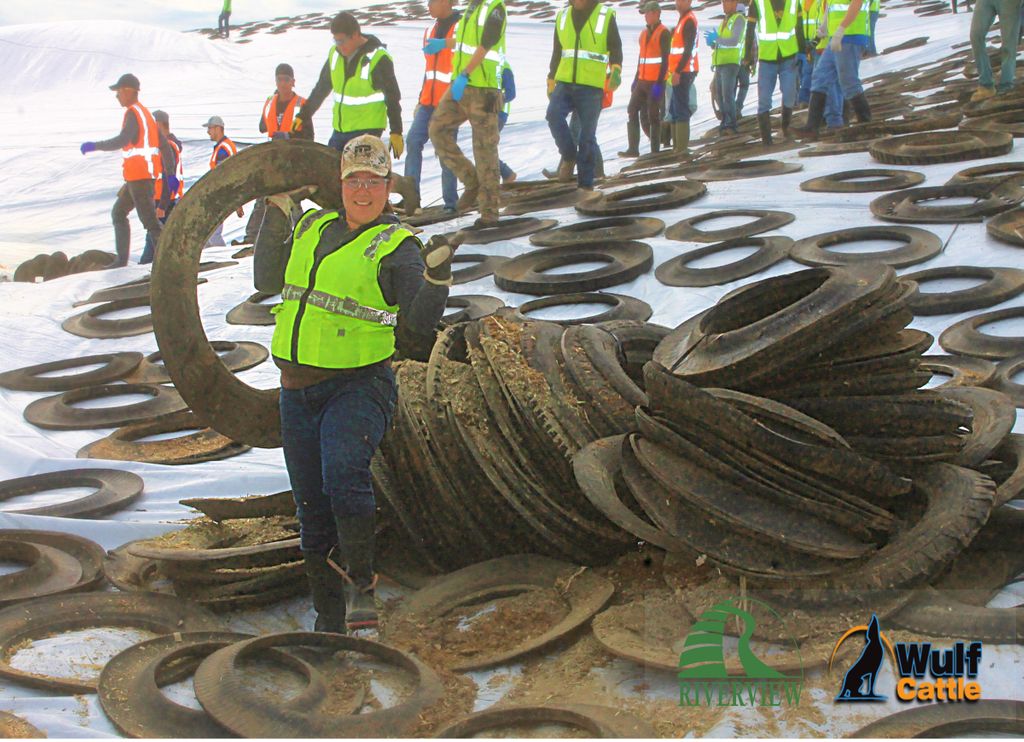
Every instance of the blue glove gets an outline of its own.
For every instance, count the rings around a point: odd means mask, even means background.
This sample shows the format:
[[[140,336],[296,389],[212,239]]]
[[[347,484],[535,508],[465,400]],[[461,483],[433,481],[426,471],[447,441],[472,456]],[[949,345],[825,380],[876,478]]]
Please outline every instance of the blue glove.
[[[652,97],[656,99],[660,99],[664,91],[664,85],[660,82],[656,82],[651,88],[650,92]]]
[[[706,42],[709,46],[713,46],[717,43],[718,34],[717,30],[712,29],[704,32],[704,37]]]
[[[443,38],[432,38],[426,42],[423,48],[424,54],[431,55],[437,54],[445,49],[447,45],[447,40]]]
[[[504,95],[504,99],[506,103],[512,102],[516,96],[516,88],[514,75],[512,69],[509,67],[504,67],[502,73],[502,87]]]
[[[177,193],[180,183],[177,177],[173,175],[168,175],[170,176],[166,176],[165,181],[169,192],[173,194]]]
[[[459,102],[463,96],[466,87],[468,83],[468,77],[465,73],[461,73],[452,83],[450,89],[452,98],[455,102]]]
[[[96,151],[96,144],[93,142],[86,142],[80,145],[80,149],[82,156],[87,154]]]

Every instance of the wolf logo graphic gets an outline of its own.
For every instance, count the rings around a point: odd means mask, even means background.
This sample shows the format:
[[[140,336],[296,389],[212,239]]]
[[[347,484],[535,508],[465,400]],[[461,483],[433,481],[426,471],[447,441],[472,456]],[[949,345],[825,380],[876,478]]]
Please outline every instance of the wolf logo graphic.
[[[873,614],[865,632],[865,645],[860,656],[846,673],[836,701],[882,701],[887,697],[875,694],[875,684],[884,656],[884,647],[881,639],[877,616]]]

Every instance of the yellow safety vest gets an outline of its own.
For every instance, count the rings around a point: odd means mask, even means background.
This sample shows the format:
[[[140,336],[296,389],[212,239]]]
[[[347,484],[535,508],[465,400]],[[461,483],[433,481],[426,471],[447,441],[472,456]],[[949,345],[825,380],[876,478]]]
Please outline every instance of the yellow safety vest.
[[[372,72],[382,58],[392,58],[383,47],[378,47],[369,55],[361,54],[356,66],[355,74],[351,77],[347,77],[345,60],[333,45],[329,54],[334,103],[333,116],[333,127],[336,131],[347,132],[379,129],[383,130],[387,124],[387,111],[384,92],[374,89],[372,79]]]
[[[773,61],[795,55],[799,50],[796,28],[800,5],[798,0],[786,0],[781,19],[777,19],[771,0],[756,0],[759,14],[757,32],[760,60]]]
[[[458,22],[455,34],[455,43],[452,67],[452,79],[459,75],[466,67],[481,43],[485,24],[492,10],[499,6],[504,7],[504,0],[483,0],[471,13],[464,13]],[[506,49],[505,42],[507,16],[503,23],[500,39],[497,45],[488,50],[481,63],[469,76],[468,85],[472,87],[497,89],[501,89],[501,81],[500,66],[502,65]]]
[[[571,18],[572,6],[563,8],[556,17],[556,29],[562,49],[561,56],[555,75],[556,81],[604,88],[609,63],[608,34],[610,25],[615,16],[615,11],[600,2],[593,9],[582,29],[578,34]]]

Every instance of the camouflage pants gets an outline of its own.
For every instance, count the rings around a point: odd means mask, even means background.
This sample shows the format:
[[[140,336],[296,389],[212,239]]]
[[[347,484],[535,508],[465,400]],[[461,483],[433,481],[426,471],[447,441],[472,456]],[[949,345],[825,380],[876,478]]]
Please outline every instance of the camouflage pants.
[[[498,127],[498,113],[502,105],[500,91],[493,89],[467,87],[461,100],[457,102],[451,98],[450,91],[445,94],[431,117],[429,128],[429,136],[442,166],[451,170],[467,189],[479,188],[478,202],[481,216],[497,218],[500,202],[499,184],[500,180],[498,149],[499,138]],[[473,152],[476,165],[464,155],[456,140],[456,134],[461,124],[468,120],[472,128]]]

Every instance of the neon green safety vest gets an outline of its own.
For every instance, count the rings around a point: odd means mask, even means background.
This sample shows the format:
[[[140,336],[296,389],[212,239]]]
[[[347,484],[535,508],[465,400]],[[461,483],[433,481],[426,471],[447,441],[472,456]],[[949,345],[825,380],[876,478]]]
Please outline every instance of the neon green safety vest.
[[[591,86],[604,89],[609,61],[608,38],[609,27],[615,16],[615,11],[605,5],[598,3],[587,20],[581,32],[577,34],[571,15],[572,10],[571,6],[563,8],[556,18],[557,35],[562,48],[561,57],[555,75],[555,81]]]
[[[330,51],[328,60],[331,71],[334,104],[333,115],[333,127],[336,131],[347,132],[378,129],[384,129],[387,125],[387,111],[384,93],[375,89],[371,77],[373,71],[382,58],[392,58],[383,47],[378,47],[369,56],[362,54],[357,63],[355,74],[346,80],[345,60],[333,45]]]
[[[880,12],[880,0],[870,0],[870,4],[869,11],[874,13]]]
[[[813,43],[816,36],[819,23],[819,18],[822,2],[822,0],[814,0],[809,7],[805,6],[805,10],[803,18],[804,37],[809,43]]]
[[[733,46],[722,48],[716,46],[712,53],[712,64],[716,66],[732,64],[739,64],[742,50],[742,44],[740,43]],[[718,31],[718,38],[733,39],[735,25],[738,19],[742,18],[742,13],[736,12],[724,20],[720,25]]]
[[[390,357],[394,354],[398,307],[387,303],[379,287],[378,274],[381,261],[413,233],[398,225],[386,224],[369,227],[351,241],[319,260],[314,253],[325,228],[342,217],[337,211],[311,212],[300,219],[294,234],[291,253],[286,266],[281,303],[273,309],[276,321],[272,342],[272,352],[275,357],[295,363],[324,368],[356,368],[372,364]]]
[[[849,0],[842,0],[838,2],[829,2],[827,11],[828,31],[830,38],[845,17],[850,5]],[[845,31],[845,35],[870,35],[868,4],[865,0],[861,5],[858,15]]]
[[[773,61],[795,55],[799,50],[796,28],[798,16],[799,0],[786,0],[781,20],[777,20],[770,0],[756,0],[759,14],[757,32],[760,60]]]
[[[464,13],[458,22],[455,33],[455,43],[452,67],[452,80],[465,70],[481,42],[486,21],[492,11],[499,6],[504,7],[504,0],[482,0],[471,13]],[[480,64],[469,76],[468,85],[472,87],[501,89],[501,75],[500,70],[504,57],[506,48],[505,43],[507,17],[503,23],[499,42],[487,52]]]

